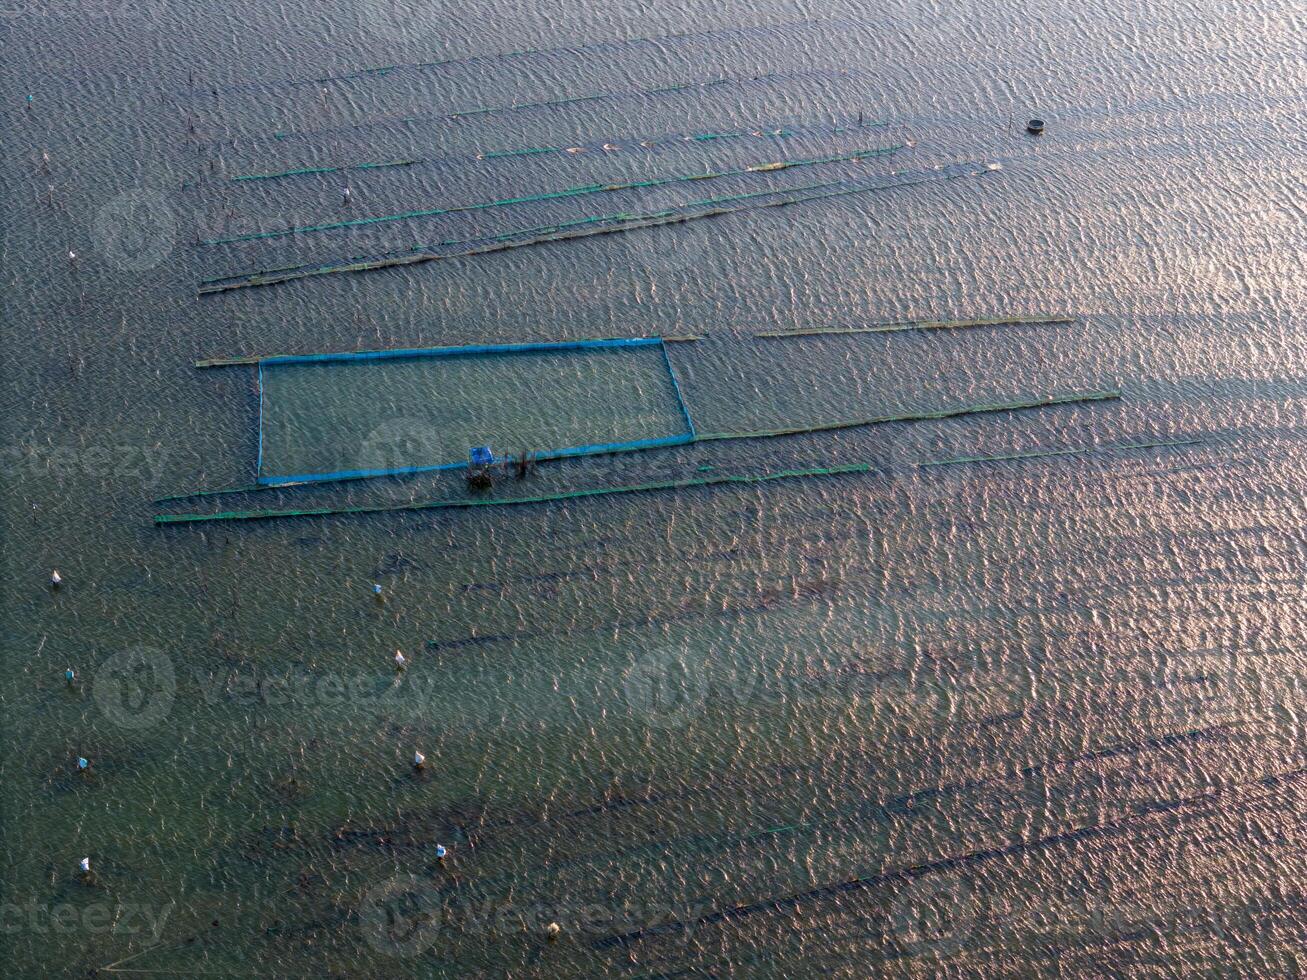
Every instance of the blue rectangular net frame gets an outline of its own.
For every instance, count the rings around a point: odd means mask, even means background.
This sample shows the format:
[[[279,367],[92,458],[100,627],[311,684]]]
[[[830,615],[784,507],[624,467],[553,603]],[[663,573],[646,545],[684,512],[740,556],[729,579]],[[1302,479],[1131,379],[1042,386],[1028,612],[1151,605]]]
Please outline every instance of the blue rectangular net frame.
[[[501,344],[265,357],[258,362],[259,400],[257,483],[267,485],[359,479],[468,468],[468,449],[488,442],[500,459],[514,460],[513,451],[529,451],[536,460],[614,453],[690,443],[696,440],[696,430],[662,337],[646,337],[523,344]],[[351,387],[359,394],[365,375],[335,376],[322,390],[312,387],[314,366],[351,366],[429,359],[450,366],[449,377],[397,368],[415,396],[407,403],[419,417],[398,416],[406,402],[384,404],[392,390],[378,387],[375,398],[348,399]],[[506,357],[538,359],[539,378],[505,371],[503,390],[496,390],[493,367],[479,365],[461,389],[457,375],[472,363]],[[579,383],[551,385],[550,370],[564,365],[577,371]],[[461,399],[450,400],[444,417],[435,407],[451,376]],[[529,435],[562,434],[564,445],[536,448]],[[559,362],[556,356],[573,351],[594,362]],[[603,353],[633,355],[630,361],[599,363]],[[393,453],[382,451],[388,441],[408,441]],[[330,404],[333,395],[344,395],[346,407]],[[520,431],[526,433],[517,445],[504,445]],[[282,374],[307,368],[309,377]],[[510,406],[519,415],[517,423],[509,423]],[[479,410],[486,414],[469,420],[466,413]],[[402,458],[430,453],[442,458]],[[640,352],[648,348],[659,367]],[[328,460],[361,465],[329,466]],[[523,359],[514,368],[527,368],[531,362]],[[351,459],[351,443],[360,450]],[[565,436],[580,435],[573,445]]]

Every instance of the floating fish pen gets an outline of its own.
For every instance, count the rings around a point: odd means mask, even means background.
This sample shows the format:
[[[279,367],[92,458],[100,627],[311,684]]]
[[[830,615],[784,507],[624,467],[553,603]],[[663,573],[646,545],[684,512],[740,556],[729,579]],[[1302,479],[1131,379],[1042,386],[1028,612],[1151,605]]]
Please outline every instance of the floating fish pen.
[[[609,193],[645,190],[680,183],[689,183],[768,173],[877,158],[897,151],[902,145],[857,150],[837,155],[754,164],[731,170],[701,172],[585,185],[507,198],[339,221],[313,225],[293,226],[282,229],[200,241],[201,246],[215,246],[292,236],[359,228],[380,224],[429,218],[452,214]]]
[[[695,432],[662,338],[648,338],[408,349],[334,354],[287,355],[258,358],[259,420],[256,484],[271,486],[408,474],[468,467],[468,446],[551,446],[536,458],[560,458],[683,444],[694,440]]]
[[[762,332],[753,335],[760,338],[790,338],[831,335],[853,335],[857,334],[966,329],[1015,325],[1063,325],[1075,322],[1074,317],[1058,316],[1054,317],[1015,317],[960,320],[916,321],[891,322],[857,327],[818,327]]]
[[[476,256],[568,240],[690,222],[732,214],[825,201],[850,196],[905,188],[932,182],[982,176],[993,171],[975,164],[963,164],[944,170],[902,180],[882,181],[871,185],[853,184],[845,180],[781,189],[773,189],[691,203],[663,211],[641,214],[618,214],[589,217],[535,229],[524,229],[486,238],[442,243],[409,251],[349,259],[326,264],[297,266],[220,276],[200,281],[198,295],[212,295],[240,289],[273,286],[304,279],[421,264],[435,261]],[[769,202],[756,199],[785,194],[796,195]],[[453,248],[449,251],[435,251],[439,248]]]

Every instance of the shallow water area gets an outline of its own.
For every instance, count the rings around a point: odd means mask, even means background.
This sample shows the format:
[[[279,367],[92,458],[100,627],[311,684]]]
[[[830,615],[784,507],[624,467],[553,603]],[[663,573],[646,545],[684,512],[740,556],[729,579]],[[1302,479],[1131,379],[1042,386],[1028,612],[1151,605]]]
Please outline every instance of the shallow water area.
[[[8,976],[86,976],[88,971],[290,976],[819,976],[1292,975],[1301,963],[1303,886],[1307,358],[1301,123],[1306,77],[1302,12],[1281,0],[1157,7],[897,0],[883,7],[764,5],[147,2],[108,9],[43,5],[0,20],[5,221],[5,561],[0,959]],[[1119,388],[1121,399],[562,460],[498,476],[484,500],[867,463],[865,472],[504,506],[158,528],[157,512],[384,506],[468,496],[464,474],[448,471],[153,503],[157,497],[252,485],[257,475],[260,391],[255,368],[194,369],[202,358],[667,336],[680,393],[700,433],[748,433]],[[468,402],[421,376],[350,387],[324,375],[302,389],[293,428],[346,455],[463,457],[491,409],[522,442],[679,430],[661,353],[635,375],[590,376],[575,363],[507,381],[472,364],[456,381],[483,408],[446,445],[427,423]],[[875,192],[200,297],[208,277],[370,256],[767,190],[782,197],[818,183],[885,183]],[[1072,323],[774,338],[759,333],[916,320],[1069,317]],[[531,196],[532,201],[310,233],[290,229]],[[747,168],[901,145],[893,154],[778,171]],[[923,462],[1092,449],[1088,452],[936,467]],[[729,177],[603,190],[700,171]]]

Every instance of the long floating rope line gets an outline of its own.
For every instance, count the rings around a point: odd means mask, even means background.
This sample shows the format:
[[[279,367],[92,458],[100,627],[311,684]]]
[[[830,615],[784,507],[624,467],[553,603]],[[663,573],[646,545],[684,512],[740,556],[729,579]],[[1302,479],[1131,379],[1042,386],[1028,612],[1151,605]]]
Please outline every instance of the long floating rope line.
[[[1058,405],[1118,399],[1121,393],[1116,390],[1076,394],[1031,402],[1002,403],[997,405],[973,406],[927,413],[844,421],[790,429],[735,433],[694,433],[694,438],[681,445],[698,442],[764,438],[811,433],[886,423],[934,420],[964,415],[1020,410]],[[290,480],[283,482],[255,484],[226,488],[185,492],[156,498],[153,502],[159,504],[192,498],[313,486],[319,486],[323,483],[351,482],[377,478],[375,474],[341,476],[330,480]],[[198,362],[196,367],[205,367],[260,364],[261,358],[246,359],[226,359]],[[922,466],[950,465],[960,463],[996,461],[1024,456],[1008,457],[963,458],[918,464]],[[586,455],[614,455],[620,453],[643,451],[653,447],[618,447],[605,453],[591,453]],[[532,462],[545,462],[567,456],[539,453],[532,456]],[[1146,448],[1152,445],[1164,446],[1172,443],[1149,443],[1120,448]],[[665,342],[687,338],[663,338]],[[1185,441],[1173,445],[1187,445]]]
[[[403,504],[341,508],[304,508],[291,510],[235,511],[212,514],[179,514],[157,515],[154,519],[155,524],[191,523],[210,521],[260,520],[290,517],[385,513],[390,512],[498,506],[514,506],[618,494],[625,494],[725,484],[754,484],[786,479],[871,472],[873,464],[851,464],[843,466],[805,470],[788,470],[770,474],[735,476],[723,476],[651,483],[631,486],[604,487],[572,492],[502,500],[461,499]]]
[[[755,333],[755,338],[791,338],[828,335],[843,335],[978,328],[982,327],[1016,325],[1060,325],[1074,323],[1074,317],[1014,317],[945,321],[907,321],[869,325],[861,327],[803,328]]]
[[[625,486],[595,488],[564,493],[509,499],[457,499],[341,508],[323,507],[286,510],[234,511],[205,514],[156,515],[155,524],[188,523],[222,520],[259,520],[285,517],[383,513],[405,511],[495,506],[516,506],[608,495],[636,493],[732,483],[760,483],[774,480],[868,472],[874,468],[872,464],[849,465],[801,470],[786,470],[771,474],[732,476],[717,476]],[[890,423],[942,419],[968,415],[1004,412],[1119,399],[1120,391],[1111,390],[1055,396],[1025,401],[966,406],[916,413],[851,420],[794,428],[736,433],[698,434],[691,442],[770,438]],[[548,454],[541,454],[538,459],[549,459]]]
[[[266,172],[230,175],[226,180],[240,183],[359,171],[369,171],[423,165],[451,165],[456,162],[510,159],[520,157],[553,154],[570,154],[580,150],[598,150],[613,152],[612,148],[649,150],[664,146],[685,143],[706,143],[720,140],[753,138],[778,139],[841,135],[861,129],[884,128],[890,125],[890,120],[874,120],[843,126],[827,127],[811,126],[799,127],[779,125],[775,123],[761,124],[744,129],[690,134],[672,133],[654,137],[613,137],[600,141],[593,140],[554,146],[540,146],[482,151],[462,157],[425,157],[340,164],[328,164]]]
[[[732,201],[808,191],[847,184],[847,178],[787,188],[775,188],[740,195],[689,202],[658,212],[635,214],[620,212],[612,214],[590,216],[556,224],[511,230],[500,234],[416,245],[409,249],[336,260],[321,266],[308,264],[261,270],[257,273],[234,273],[201,280],[202,287],[235,279],[243,279],[251,275],[263,277],[317,268],[333,268],[343,265],[349,266],[393,259],[406,259],[425,250],[471,245],[487,242],[500,242],[538,235],[547,235],[577,227],[610,222],[620,223],[647,220],[677,215],[679,209],[717,204]]]
[[[922,468],[1009,461],[1017,461],[1050,457],[1089,454],[1099,452],[1114,452],[1152,448],[1167,448],[1201,444],[1205,441],[1201,439],[1188,439],[1190,440],[1155,441],[1099,446],[1091,446],[1049,450],[1041,450],[1005,455],[961,457],[923,462],[917,465]]]
[[[812,185],[808,188],[776,189],[720,199],[724,202],[782,194],[823,187],[837,189],[779,200],[732,207],[716,207],[696,213],[683,213],[675,209],[643,215],[611,215],[577,220],[540,230],[545,234],[513,241],[514,236],[533,233],[533,229],[475,240],[487,243],[456,252],[438,253],[421,248],[408,253],[320,266],[307,266],[218,277],[203,281],[198,291],[201,296],[240,289],[275,285],[307,278],[364,271],[479,255],[548,243],[693,221],[737,213],[813,202],[920,185],[928,182],[983,175],[992,171],[983,168],[936,173],[910,180],[850,187],[843,181]],[[697,202],[682,208],[714,202]],[[607,222],[608,226],[592,227]]]
[[[699,172],[636,180],[591,184],[521,196],[445,207],[416,210],[393,214],[360,218],[315,225],[296,226],[270,231],[199,241],[200,246],[213,246],[324,232],[473,211],[582,196],[646,189],[678,183],[704,181],[875,158],[893,153],[902,148],[904,143],[889,147],[863,149],[843,154],[794,160],[755,164],[732,170]]]

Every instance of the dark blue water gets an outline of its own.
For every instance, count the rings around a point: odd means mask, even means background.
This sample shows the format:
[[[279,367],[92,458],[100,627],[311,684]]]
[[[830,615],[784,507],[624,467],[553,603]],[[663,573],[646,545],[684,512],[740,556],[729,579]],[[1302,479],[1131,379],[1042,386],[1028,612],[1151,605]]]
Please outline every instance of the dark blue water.
[[[4,12],[5,385],[4,882],[0,945],[7,975],[505,976],[1297,975],[1303,942],[1304,425],[1307,421],[1303,180],[1304,23],[1292,3],[1193,3],[1141,13],[1127,4],[897,2],[887,7],[381,4],[193,5],[156,0],[118,7],[42,4]],[[193,369],[202,357],[667,334],[702,337],[670,348],[687,403],[701,432],[773,429],[1119,387],[1120,400],[548,463],[498,496],[871,463],[866,474],[491,508],[156,528],[154,513],[238,508],[393,505],[468,492],[450,473],[153,504],[161,495],[250,484],[258,448],[255,371]],[[860,180],[903,186],[801,205],[199,298],[210,276],[347,259],[754,192]],[[206,246],[210,240],[574,189],[897,146],[894,155]],[[1073,324],[764,340],[757,332],[903,320],[1071,315]],[[1161,441],[1182,445],[922,469],[926,461]],[[407,165],[235,182],[238,175],[400,160]],[[361,68],[454,61],[359,76]]]

